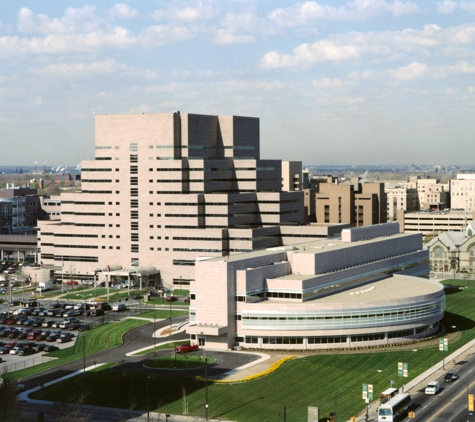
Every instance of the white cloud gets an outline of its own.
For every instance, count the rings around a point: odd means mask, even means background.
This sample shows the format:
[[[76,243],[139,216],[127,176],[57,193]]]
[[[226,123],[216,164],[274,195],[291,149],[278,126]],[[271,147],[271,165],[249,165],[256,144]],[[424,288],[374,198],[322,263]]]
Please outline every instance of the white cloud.
[[[114,73],[120,69],[122,70],[126,68],[126,66],[111,59],[105,59],[107,60],[87,63],[55,63],[38,70],[37,73],[47,74],[66,75],[76,77],[80,74],[84,76],[93,76],[96,74],[101,74]]]
[[[297,47],[293,51],[294,55],[289,55],[281,54],[275,51],[267,53],[262,60],[263,66],[273,68],[281,67],[302,66],[324,62],[333,62],[357,59],[361,56],[361,50],[360,46],[347,44],[345,45],[340,45],[328,40],[323,40],[310,44],[303,44]]]
[[[171,42],[184,41],[194,38],[196,36],[196,32],[191,28],[181,25],[156,25],[146,28],[138,37],[139,43],[147,47],[170,44]]]
[[[275,51],[271,51],[265,54],[261,61],[262,66],[270,68],[308,66],[324,62],[333,62],[354,61],[362,59],[400,58],[410,55],[433,57],[475,57],[475,51],[470,47],[475,41],[475,24],[469,24],[456,27],[443,28],[434,24],[427,24],[420,30],[408,29],[400,31],[362,32],[349,32],[334,36],[329,39],[324,39],[311,43],[302,44],[294,48],[291,54],[286,54]]]
[[[49,54],[68,53],[86,51],[94,51],[101,50],[108,47],[117,48],[122,48],[137,44],[137,38],[127,29],[118,27],[114,27],[107,31],[99,30],[87,33],[71,34],[51,34],[43,37],[21,38],[17,36],[8,36],[0,37],[0,56],[15,55],[24,53],[43,54]]]
[[[442,2],[438,2],[437,5],[437,12],[443,14],[448,14],[452,13],[457,6],[457,2],[450,0],[445,0]]]
[[[388,74],[393,78],[398,81],[407,81],[416,79],[420,79],[426,77],[428,73],[428,68],[427,64],[418,62],[414,62],[406,66],[402,67],[395,70],[388,71]]]
[[[127,4],[121,3],[116,3],[113,7],[109,9],[109,16],[113,19],[133,19],[139,16],[138,10],[136,9],[131,9]]]
[[[458,63],[454,66],[449,67],[449,69],[453,71],[454,73],[465,74],[471,74],[475,73],[475,67],[474,65],[470,65],[468,62],[464,61]]]
[[[71,7],[66,10],[61,18],[51,18],[44,14],[39,14],[35,16],[30,9],[23,7],[18,13],[17,17],[18,21],[17,26],[19,31],[25,33],[60,34],[91,31],[98,28],[99,24],[98,19],[95,17],[96,7],[87,5],[81,8],[73,8]]]
[[[305,25],[310,24],[318,20],[333,21],[361,21],[377,17],[385,13],[389,13],[397,17],[407,15],[418,13],[420,9],[416,3],[408,1],[398,1],[390,2],[382,0],[355,0],[338,7],[323,5],[315,1],[307,1],[302,3],[298,3],[289,7],[275,9],[269,13],[268,18],[272,21],[276,22],[279,26],[290,27]]]
[[[471,86],[467,88],[468,93],[471,94],[475,94],[475,86]]]
[[[332,78],[334,79],[328,78],[323,78],[319,79],[315,79],[311,82],[314,87],[321,88],[335,88],[339,89],[343,87],[343,82],[341,79],[337,78]]]
[[[366,70],[368,71],[361,72],[357,71],[351,72],[349,76],[347,77],[350,79],[356,79],[354,80],[360,79],[362,80],[369,79],[374,75],[374,71],[370,70]]]
[[[462,1],[460,5],[461,9],[464,10],[468,11],[472,13],[475,13],[475,2],[468,2]]]
[[[173,21],[190,22],[207,21],[215,19],[218,14],[212,1],[208,1],[204,0],[204,1],[195,2],[173,1],[164,8],[160,9],[154,10],[151,17],[156,21]]]
[[[220,23],[221,28],[217,29],[214,38],[214,42],[219,45],[235,44],[240,43],[240,44],[255,41],[256,37],[258,31],[262,31],[262,29],[265,25],[265,23],[259,21],[252,11],[236,13],[234,12],[227,13],[224,19]]]

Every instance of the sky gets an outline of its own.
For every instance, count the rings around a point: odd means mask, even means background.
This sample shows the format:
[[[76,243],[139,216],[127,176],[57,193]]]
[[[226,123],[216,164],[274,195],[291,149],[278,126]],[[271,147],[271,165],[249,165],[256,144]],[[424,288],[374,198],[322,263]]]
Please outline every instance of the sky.
[[[474,164],[475,157],[475,0],[410,1],[402,0],[307,1],[273,0],[131,1],[120,3],[114,1],[36,0],[2,2],[0,13],[0,165],[75,165],[94,156],[94,114],[173,112],[260,117],[261,159],[299,160],[308,165],[359,164]]]

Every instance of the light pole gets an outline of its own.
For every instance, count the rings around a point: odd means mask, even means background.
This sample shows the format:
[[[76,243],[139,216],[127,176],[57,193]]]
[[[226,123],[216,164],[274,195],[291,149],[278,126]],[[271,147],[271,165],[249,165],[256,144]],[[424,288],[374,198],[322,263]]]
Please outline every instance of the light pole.
[[[84,343],[83,354],[83,373],[85,376],[86,370],[86,332],[83,336]]]
[[[172,328],[172,296],[174,295],[170,295],[170,332]]]
[[[401,387],[401,393],[404,393],[404,378],[409,376],[408,375],[408,363],[403,361],[407,353],[407,350],[403,355],[402,362],[398,362],[398,376],[400,376],[402,380]],[[412,352],[417,352],[417,349],[412,349]]]
[[[149,401],[149,383],[150,377],[147,377],[146,386],[146,396],[147,414],[147,422],[150,422],[150,418]]]
[[[155,351],[156,343],[156,334],[155,336],[156,330],[156,314],[154,314],[154,331],[153,335],[154,341],[154,349]]]
[[[206,380],[205,387],[205,401],[206,401],[205,405],[205,409],[206,421],[208,421],[208,368],[207,358],[205,358],[205,376]]]
[[[288,405],[284,405],[284,422],[286,422],[286,412],[287,408],[291,408],[290,404],[288,407]]]
[[[76,296],[82,297],[83,301],[83,308],[84,320],[84,324],[87,324],[87,315],[85,303],[85,298],[88,297],[92,296],[92,294],[85,294],[77,293]]]
[[[369,422],[369,407],[370,403],[373,398],[373,385],[369,383],[369,379],[370,375],[373,371],[370,371],[367,375],[367,383],[363,385],[363,399],[365,400],[366,408],[365,418],[365,422]],[[380,373],[383,371],[378,369],[375,371]]]

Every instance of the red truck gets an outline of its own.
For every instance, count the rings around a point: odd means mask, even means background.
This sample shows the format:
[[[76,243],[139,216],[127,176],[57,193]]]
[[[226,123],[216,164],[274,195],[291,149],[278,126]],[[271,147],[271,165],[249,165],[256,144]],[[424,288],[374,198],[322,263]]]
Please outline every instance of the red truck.
[[[176,352],[181,353],[185,353],[200,349],[198,344],[183,344],[179,346],[178,346],[175,348]]]

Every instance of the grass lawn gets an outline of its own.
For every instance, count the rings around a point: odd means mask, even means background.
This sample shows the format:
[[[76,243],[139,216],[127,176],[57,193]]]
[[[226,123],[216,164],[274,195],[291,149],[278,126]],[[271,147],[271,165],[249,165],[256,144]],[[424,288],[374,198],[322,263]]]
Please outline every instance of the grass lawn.
[[[115,323],[108,323],[93,329],[85,334],[81,333],[75,346],[73,341],[70,347],[46,354],[45,356],[58,358],[59,359],[12,373],[13,379],[19,379],[60,365],[83,357],[84,344],[86,343],[86,356],[96,353],[105,349],[113,347],[122,344],[122,338],[125,333],[132,329],[149,323],[147,321],[128,319]],[[83,340],[86,336],[86,341]]]
[[[181,289],[175,289],[173,292],[174,295],[179,296],[185,296],[189,295],[189,290]]]
[[[148,302],[149,304],[158,305],[170,305],[170,303],[173,305],[171,306],[189,306],[189,304],[188,303],[175,301],[176,302],[168,302],[165,297],[152,297]]]
[[[321,420],[325,420],[334,409],[335,398],[337,400],[338,420],[346,420],[362,411],[365,406],[361,397],[363,383],[373,384],[376,398],[395,379],[395,386],[400,387],[402,382],[397,373],[397,363],[403,361],[408,363],[409,378],[404,381],[409,381],[443,358],[443,352],[438,351],[438,339],[411,346],[406,350],[382,351],[353,353],[309,355],[287,362],[274,373],[250,382],[238,384],[209,384],[209,401],[210,417],[250,422],[272,421],[277,419],[277,413],[285,405],[291,406],[287,411],[288,420],[306,420],[307,406],[319,406]],[[96,374],[87,374],[86,378],[76,377],[62,382],[62,386],[55,386],[45,389],[46,399],[62,397],[68,401],[67,392],[87,386],[88,394],[87,404],[126,408],[132,405],[137,409],[146,409],[146,375],[118,373],[114,371],[100,371]],[[192,378],[177,376],[157,376],[149,380],[150,397],[159,397],[151,403],[154,409],[182,415],[185,395],[189,413],[199,416],[204,416],[205,384]],[[457,326],[456,333],[449,334],[449,353],[475,337],[475,284],[468,289],[447,291],[447,311],[443,323],[446,327]],[[447,280],[446,284],[459,284],[466,287],[467,281]],[[34,394],[39,397],[39,392]]]
[[[149,311],[134,315],[136,317],[149,318],[153,321],[154,318],[158,320],[159,319],[169,319],[170,317],[170,311],[168,310],[162,310],[156,309],[158,310]],[[172,318],[180,316],[189,314],[188,310],[179,311],[175,310],[172,310]]]

